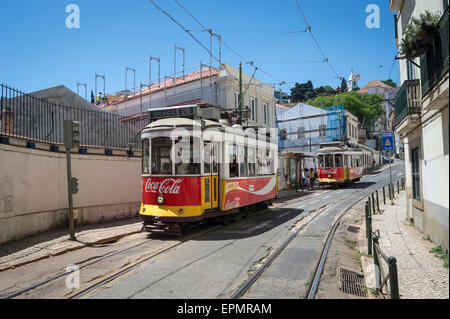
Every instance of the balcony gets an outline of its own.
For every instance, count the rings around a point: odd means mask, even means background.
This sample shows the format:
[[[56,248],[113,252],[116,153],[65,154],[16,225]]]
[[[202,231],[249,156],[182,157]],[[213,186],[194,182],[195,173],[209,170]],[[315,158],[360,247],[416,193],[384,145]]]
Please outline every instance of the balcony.
[[[402,86],[397,96],[395,105],[396,125],[396,130],[398,134],[406,134],[410,131],[417,127],[420,123],[420,119],[422,112],[422,107],[420,89],[420,80],[406,80]]]
[[[449,9],[447,8],[442,17],[438,26],[439,34],[438,34],[425,54],[421,56],[421,73],[422,95],[424,103],[424,110],[431,109],[438,109],[447,104],[449,96],[448,92],[449,56],[449,26],[448,22],[449,18]]]

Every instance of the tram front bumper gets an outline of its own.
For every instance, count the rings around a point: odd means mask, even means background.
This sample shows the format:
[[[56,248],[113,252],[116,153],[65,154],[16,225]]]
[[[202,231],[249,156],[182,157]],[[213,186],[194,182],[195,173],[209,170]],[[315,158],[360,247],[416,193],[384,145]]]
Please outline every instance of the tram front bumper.
[[[177,207],[173,206],[167,207],[168,206],[141,205],[140,216],[144,221],[149,221],[149,222],[157,220],[157,221],[174,222],[190,222],[195,221],[202,220],[203,211],[201,206],[183,206]]]

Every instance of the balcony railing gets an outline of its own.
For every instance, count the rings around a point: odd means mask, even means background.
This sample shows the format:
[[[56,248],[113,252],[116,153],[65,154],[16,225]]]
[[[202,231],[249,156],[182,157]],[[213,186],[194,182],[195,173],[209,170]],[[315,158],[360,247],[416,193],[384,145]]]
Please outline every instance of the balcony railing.
[[[427,53],[421,56],[421,71],[422,93],[424,98],[445,75],[449,70],[449,9],[447,8],[442,17],[438,25],[439,35],[436,37]]]
[[[406,80],[402,86],[397,96],[396,101],[395,107],[396,117],[396,121],[397,125],[402,122],[405,117],[412,115],[421,115],[422,109],[422,105],[420,91],[420,80]]]

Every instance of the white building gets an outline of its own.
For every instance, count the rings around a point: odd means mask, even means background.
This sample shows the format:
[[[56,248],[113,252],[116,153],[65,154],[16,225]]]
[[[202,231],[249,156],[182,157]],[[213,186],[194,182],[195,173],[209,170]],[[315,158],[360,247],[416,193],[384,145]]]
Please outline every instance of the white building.
[[[115,112],[124,117],[139,117],[142,111],[144,118],[146,115],[146,111],[150,109],[178,106],[199,103],[208,103],[228,111],[238,110],[239,104],[239,71],[228,64],[222,64],[221,69],[205,67],[201,70],[182,76],[167,78],[160,83],[152,84],[150,93],[148,87],[131,95],[119,97],[102,109],[111,112]],[[275,107],[276,99],[274,95],[274,87],[259,81],[244,73],[243,74],[243,107],[250,110],[249,114],[248,125],[270,128],[275,128]]]
[[[448,250],[449,246],[449,73],[449,51],[448,0],[390,0],[390,10],[397,13],[396,44],[400,43],[404,36],[406,28],[413,17],[417,18],[426,10],[440,15],[441,19],[437,28],[437,32],[421,56],[409,60],[405,59],[400,59],[400,73],[402,85],[396,100],[396,132],[400,134],[405,146],[405,161],[407,196],[407,218],[412,221],[417,228],[425,234],[430,235],[433,241]]]

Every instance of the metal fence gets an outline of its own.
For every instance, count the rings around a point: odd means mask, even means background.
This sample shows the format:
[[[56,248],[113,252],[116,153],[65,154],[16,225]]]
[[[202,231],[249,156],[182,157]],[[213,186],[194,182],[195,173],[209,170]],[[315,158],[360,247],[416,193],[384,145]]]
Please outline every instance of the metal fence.
[[[81,147],[91,147],[112,149],[137,150],[141,149],[140,138],[140,130],[149,124],[148,117],[124,118],[116,114],[107,113],[96,109],[87,102],[85,107],[79,107],[59,105],[9,87],[0,83],[0,137],[12,137],[24,139],[33,142],[41,142],[56,145],[64,145],[64,131],[63,126],[64,120],[70,120],[80,122],[80,133]]]
[[[381,213],[380,206],[379,192],[377,191],[370,195],[366,203],[365,208],[366,235],[368,247],[368,255],[372,255],[373,257],[375,267],[376,293],[386,298],[395,299],[400,299],[397,263],[396,257],[389,256],[391,257],[386,256],[379,246],[380,232],[379,230],[373,232],[372,225],[372,215]],[[395,199],[395,183],[387,184],[388,188],[389,197],[391,200]],[[401,189],[405,190],[405,179],[403,178],[397,181],[397,193],[400,193]],[[382,188],[383,192],[383,201],[386,206],[386,195],[385,186]],[[384,260],[387,266],[387,270],[382,262]]]

